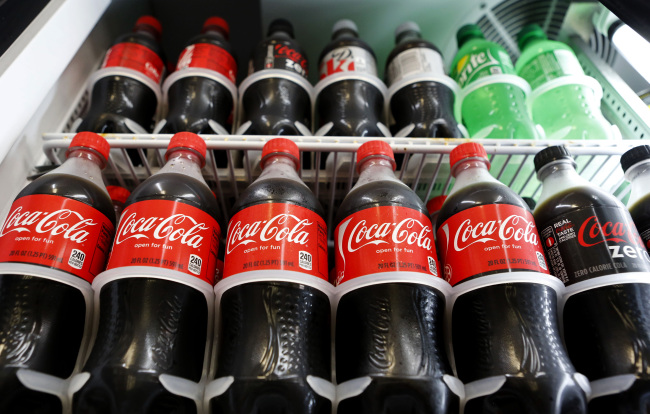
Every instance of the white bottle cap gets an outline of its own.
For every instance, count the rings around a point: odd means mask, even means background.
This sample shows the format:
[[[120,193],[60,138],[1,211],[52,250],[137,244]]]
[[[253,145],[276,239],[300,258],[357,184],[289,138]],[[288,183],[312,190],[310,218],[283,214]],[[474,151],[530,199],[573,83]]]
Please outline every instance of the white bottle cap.
[[[355,32],[356,33],[358,33],[358,29],[356,24],[351,20],[347,19],[341,19],[335,23],[332,29],[332,34],[333,34],[340,30],[345,29],[351,30]]]
[[[419,33],[421,33],[420,27],[417,23],[410,21],[406,21],[398,26],[395,31],[395,38],[397,38],[403,33],[409,31],[415,31]]]

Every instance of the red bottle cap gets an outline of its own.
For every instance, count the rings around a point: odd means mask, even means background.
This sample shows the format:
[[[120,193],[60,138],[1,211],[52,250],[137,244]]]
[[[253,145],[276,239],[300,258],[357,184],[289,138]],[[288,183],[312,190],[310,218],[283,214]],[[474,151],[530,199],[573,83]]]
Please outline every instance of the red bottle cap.
[[[154,29],[157,33],[157,34],[159,38],[162,34],[162,26],[159,20],[152,16],[147,15],[143,16],[142,16],[136,21],[135,26],[136,27],[140,25],[147,25]]]
[[[426,207],[429,214],[431,215],[435,213],[439,212],[443,204],[447,197],[446,195],[442,195],[431,198],[428,202],[427,201]]]
[[[127,200],[130,195],[130,191],[122,187],[118,186],[111,185],[106,187],[111,200],[123,203],[124,204]]]
[[[84,131],[78,133],[74,136],[66,153],[66,157],[74,150],[81,148],[85,148],[92,149],[104,158],[104,161],[108,160],[110,152],[110,144],[101,136],[92,132]]]
[[[488,171],[490,167],[490,163],[486,153],[485,149],[481,144],[469,142],[460,145],[453,149],[450,154],[450,159],[451,169],[453,170],[454,166],[460,161],[464,159],[476,157],[484,158],[486,160],[488,167]]]
[[[205,166],[205,160],[207,148],[206,141],[196,134],[189,132],[179,132],[172,136],[165,155],[165,159],[168,159],[172,152],[181,149],[189,150],[195,153],[201,157],[201,167]]]
[[[262,151],[261,166],[263,168],[267,158],[273,155],[281,154],[291,157],[298,169],[300,165],[300,152],[298,146],[292,140],[283,138],[275,138],[267,142],[264,146]]]
[[[380,156],[387,159],[391,161],[392,167],[394,171],[396,168],[393,151],[389,144],[384,141],[376,140],[374,141],[370,141],[363,144],[359,147],[356,154],[357,158],[357,172],[361,165],[368,157],[375,156]]]
[[[220,29],[224,33],[226,38],[229,38],[230,31],[229,26],[225,19],[217,16],[212,16],[205,20],[203,25],[202,32],[205,32],[209,30]]]

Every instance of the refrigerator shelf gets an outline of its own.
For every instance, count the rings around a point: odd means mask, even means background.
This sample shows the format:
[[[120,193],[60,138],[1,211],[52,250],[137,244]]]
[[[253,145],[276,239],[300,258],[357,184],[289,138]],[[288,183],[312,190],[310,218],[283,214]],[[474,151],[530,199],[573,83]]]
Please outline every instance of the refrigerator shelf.
[[[524,196],[537,198],[542,188],[534,173],[533,156],[545,147],[553,145],[566,145],[575,157],[581,175],[622,199],[628,196],[629,190],[619,163],[620,155],[632,147],[645,144],[646,140],[600,141],[548,141],[477,139],[421,139],[423,138],[381,138],[389,143],[396,154],[398,165],[395,176],[416,191],[424,202],[434,196],[449,193],[453,179],[449,173],[449,152],[463,142],[478,142],[484,146],[490,158],[492,175]],[[296,142],[301,152],[302,164],[299,174],[325,207],[330,229],[336,208],[354,184],[356,176],[353,160],[356,149],[363,143],[378,138],[297,136],[286,136]],[[216,196],[227,223],[232,205],[239,195],[260,173],[259,160],[264,143],[276,136],[202,135],[207,144],[208,153],[203,175]],[[157,170],[163,163],[165,150],[172,135],[166,134],[104,134],[112,149],[105,175],[106,182],[132,189]],[[48,159],[55,164],[60,163],[74,133],[48,133],[44,135],[43,149]],[[317,165],[329,155],[326,167],[312,168]]]

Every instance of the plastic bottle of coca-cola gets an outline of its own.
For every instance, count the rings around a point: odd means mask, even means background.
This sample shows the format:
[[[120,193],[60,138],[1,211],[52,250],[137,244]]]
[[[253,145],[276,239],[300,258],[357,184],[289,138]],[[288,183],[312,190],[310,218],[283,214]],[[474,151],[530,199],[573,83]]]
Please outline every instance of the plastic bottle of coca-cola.
[[[78,131],[91,131],[99,133],[145,133],[151,131],[158,104],[161,98],[160,84],[164,74],[164,62],[160,45],[162,27],[158,20],[151,16],[143,16],[137,20],[132,33],[125,34],[119,37],[107,52],[100,69],[91,76],[89,88],[91,92],[89,108],[76,129]]]
[[[269,26],[267,38],[258,44],[249,63],[249,76],[240,84],[241,108],[239,134],[254,135],[311,135],[312,87],[307,79],[308,71],[308,61],[305,53],[294,37],[294,30],[290,22],[284,19],[275,19]]]
[[[28,185],[18,194],[0,231],[0,413],[61,413],[66,400],[64,383],[81,360],[92,322],[93,296],[91,285],[94,277],[104,269],[115,227],[115,214],[108,194],[102,180],[101,170],[105,166],[110,148],[106,140],[94,133],[82,132],[73,137],[66,154],[67,160],[59,167],[40,177]]]
[[[575,162],[564,146],[553,146],[540,151],[534,159],[538,177],[542,183],[542,193],[534,213],[552,273],[566,285],[563,307],[564,340],[570,357],[577,370],[589,378],[592,390],[588,413],[646,413],[650,408],[650,378],[647,368],[650,362],[650,308],[650,259],[627,209],[615,197],[584,179],[575,170]]]
[[[216,379],[207,386],[205,396],[210,403],[212,413],[309,413],[330,414],[335,393],[331,380],[330,298],[333,288],[328,282],[327,255],[327,232],[323,210],[314,195],[298,176],[300,154],[295,143],[287,139],[277,139],[267,142],[263,149],[261,176],[246,189],[234,205],[228,231],[223,279],[216,286],[220,330],[217,334]]]
[[[237,95],[237,89],[235,85],[237,66],[229,41],[229,27],[226,21],[219,17],[210,17],[204,23],[200,34],[190,40],[179,56],[175,71],[168,76],[163,85],[163,97],[168,109],[165,119],[158,124],[156,128],[160,133],[166,134],[187,131],[199,134],[228,134],[232,121]]]
[[[195,413],[202,404],[202,392],[208,369],[207,362],[212,338],[214,296],[213,288],[220,231],[217,221],[217,203],[200,173],[205,161],[206,145],[204,140],[192,133],[182,132],[173,136],[167,150],[165,166],[138,186],[131,194],[121,218],[106,271],[95,279],[93,286],[98,299],[96,336],[82,373],[75,378],[73,409],[75,413]]]
[[[451,375],[443,332],[444,315],[449,285],[439,277],[431,224],[423,203],[410,188],[397,179],[394,174],[395,164],[391,147],[383,141],[369,141],[357,150],[359,180],[338,208],[334,240],[336,251],[336,276],[338,306],[336,310],[336,365],[338,414],[361,413],[385,414],[398,412],[421,413],[457,413],[463,388],[461,383]]]
[[[434,239],[435,239],[436,235],[436,225],[438,216],[441,208],[445,201],[447,197],[446,195],[440,195],[435,197],[434,197],[429,200],[426,205],[427,210],[431,219]]]
[[[116,219],[118,222],[127,200],[130,195],[130,191],[125,188],[119,186],[111,185],[106,187],[109,195],[113,204],[114,210],[116,215]]]
[[[533,217],[524,201],[508,187],[491,176],[486,151],[480,144],[468,143],[456,147],[450,154],[452,175],[457,179],[439,214],[437,228],[437,246],[445,277],[453,286],[451,325],[453,349],[456,372],[465,385],[466,396],[465,413],[530,413],[547,414],[586,413],[588,381],[573,368],[562,343],[558,323],[558,294],[564,287],[549,273]]]
[[[631,149],[622,155],[621,160],[621,165],[627,179],[631,184],[631,190],[629,199],[627,204],[632,218],[645,245],[646,249],[650,249],[650,150],[650,146],[646,145],[642,145]]]

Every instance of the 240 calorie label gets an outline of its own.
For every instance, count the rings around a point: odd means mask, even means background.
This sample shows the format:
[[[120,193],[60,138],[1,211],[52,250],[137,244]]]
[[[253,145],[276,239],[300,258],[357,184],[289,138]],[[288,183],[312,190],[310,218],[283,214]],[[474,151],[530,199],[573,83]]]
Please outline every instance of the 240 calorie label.
[[[400,271],[405,272],[415,272],[438,276],[438,266],[433,239],[433,233],[430,219],[419,211],[404,207],[382,206],[363,210],[349,216],[340,223],[335,230],[336,260],[335,284],[339,285],[349,280],[369,274]]]
[[[234,215],[230,221],[226,246],[223,278],[244,272],[256,270],[289,270],[307,274],[328,280],[327,241],[327,233],[325,221],[315,212],[303,207],[286,203],[265,203],[248,207]]]
[[[444,222],[437,231],[437,240],[441,261],[443,262],[445,279],[453,286],[469,278],[487,274],[518,270],[531,271],[548,274],[548,269],[533,217],[529,211],[517,206],[506,204],[489,204],[466,209],[452,216]]]
[[[161,58],[153,51],[144,45],[128,42],[123,42],[113,46],[108,50],[101,67],[103,68],[114,67],[123,67],[135,70],[150,78],[150,79],[159,84],[163,76],[164,64]]]
[[[220,229],[214,218],[198,208],[182,203],[169,200],[144,200],[130,205],[123,211],[117,231],[107,269],[129,266],[144,266],[165,268],[182,272],[200,279],[214,285]]]
[[[627,210],[621,207],[611,207],[599,206],[585,208],[561,215],[550,222],[542,223],[540,234],[553,274],[567,285],[600,276],[630,272],[650,272],[650,257]]]
[[[91,283],[95,276],[104,270],[112,237],[114,232],[114,226],[108,218],[96,209],[82,202],[61,196],[37,194],[21,197],[12,204],[11,210],[0,231],[0,262],[19,262],[45,266],[61,270],[82,278]]]

